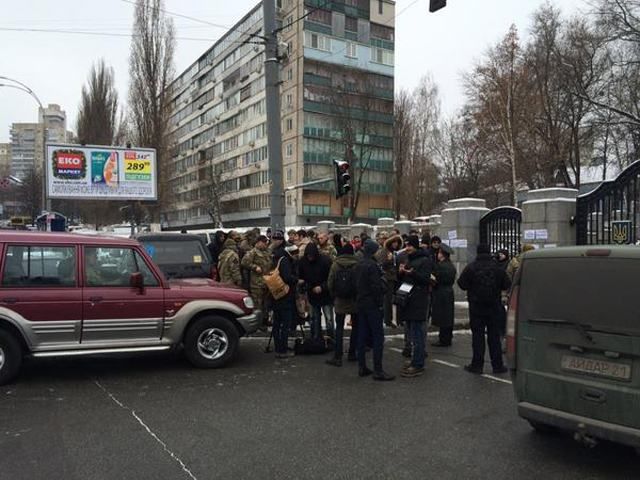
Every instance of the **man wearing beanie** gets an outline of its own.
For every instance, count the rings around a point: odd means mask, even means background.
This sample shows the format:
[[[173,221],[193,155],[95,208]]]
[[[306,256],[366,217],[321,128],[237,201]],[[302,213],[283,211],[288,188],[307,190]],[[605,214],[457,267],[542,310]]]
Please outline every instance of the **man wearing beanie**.
[[[411,360],[402,371],[401,376],[409,378],[422,375],[424,371],[425,357],[425,335],[426,323],[430,300],[429,284],[434,267],[433,261],[424,249],[420,248],[420,241],[418,235],[410,235],[407,240],[405,246],[406,253],[408,254],[406,262],[400,264],[399,271],[399,285],[398,296],[402,295],[404,299],[398,306],[399,319],[404,323],[412,349],[412,355]]]
[[[509,290],[511,283],[504,269],[500,267],[491,255],[489,246],[481,243],[477,248],[477,255],[476,260],[467,266],[459,277],[458,282],[459,287],[467,292],[469,304],[469,312],[472,337],[473,358],[470,364],[463,367],[470,373],[483,374],[485,347],[485,342],[488,343],[490,356],[494,374],[506,373],[508,369],[504,366],[500,338],[501,300],[502,291]]]
[[[374,380],[383,381],[389,381],[396,378],[385,373],[382,366],[384,335],[382,310],[385,287],[382,277],[382,271],[373,257],[380,246],[373,240],[367,239],[363,246],[363,256],[357,266],[356,281],[356,306],[358,314],[358,352],[359,376],[364,377],[373,374]],[[366,348],[368,339],[371,338],[373,345],[374,372],[366,367]]]

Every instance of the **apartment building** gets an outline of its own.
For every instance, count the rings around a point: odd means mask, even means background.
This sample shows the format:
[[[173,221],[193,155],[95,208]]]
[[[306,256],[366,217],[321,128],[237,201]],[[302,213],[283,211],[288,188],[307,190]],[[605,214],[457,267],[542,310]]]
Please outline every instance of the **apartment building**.
[[[279,38],[288,45],[288,54],[281,64],[283,175],[285,187],[333,176],[333,159],[348,158],[352,164],[353,183],[360,185],[355,218],[367,222],[392,214],[393,96],[394,2],[387,0],[280,0],[278,14],[282,27]],[[262,5],[258,4],[220,40],[179,76],[172,86],[172,116],[170,121],[174,147],[166,168],[170,197],[164,208],[163,225],[169,228],[208,226],[219,215],[226,226],[268,225],[269,221],[269,183],[267,149],[264,68],[264,49],[251,34],[260,34],[263,26]],[[308,225],[324,218],[344,222],[354,204],[347,198],[335,199],[333,181],[286,192],[286,225]]]
[[[39,109],[39,123],[13,123],[10,130],[11,144],[11,174],[19,178],[24,178],[34,169],[41,172],[43,164],[44,147],[43,142],[43,127],[46,128],[47,142],[54,143],[67,143],[70,139],[70,134],[67,130],[66,114],[58,104],[50,104],[46,107]]]

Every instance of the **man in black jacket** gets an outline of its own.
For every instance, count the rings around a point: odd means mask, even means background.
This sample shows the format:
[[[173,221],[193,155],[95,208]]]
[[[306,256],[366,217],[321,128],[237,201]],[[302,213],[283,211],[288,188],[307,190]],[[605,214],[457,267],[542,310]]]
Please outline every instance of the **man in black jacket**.
[[[399,265],[399,285],[398,294],[404,298],[404,305],[398,305],[399,318],[406,325],[412,347],[412,360],[403,370],[401,377],[415,377],[423,374],[425,359],[425,331],[430,302],[430,294],[429,290],[430,278],[434,268],[433,262],[430,256],[424,249],[420,248],[420,242],[418,236],[412,235],[407,240],[405,248],[408,255],[406,262]]]
[[[461,289],[467,291],[472,338],[473,357],[471,363],[464,367],[469,373],[483,374],[485,347],[485,330],[494,374],[506,373],[507,369],[504,365],[500,341],[501,297],[501,292],[509,289],[511,283],[505,271],[491,256],[489,246],[481,243],[477,248],[477,256],[475,261],[468,265],[458,279],[458,284]]]
[[[324,313],[327,335],[332,338],[335,338],[335,334],[332,299],[328,287],[328,279],[332,263],[331,259],[327,256],[320,254],[318,247],[313,241],[306,246],[304,253],[304,257],[299,261],[299,282],[304,284],[311,307],[311,336],[315,339],[322,339],[321,317]]]
[[[284,241],[284,233],[280,231],[276,231],[272,236],[274,263],[274,268],[277,267],[281,278],[289,287],[289,293],[285,296],[277,300],[273,299],[273,336],[275,348],[275,356],[279,359],[283,359],[289,356],[287,351],[288,345],[288,337],[290,325],[292,324],[295,310],[295,291],[297,280],[294,273],[293,264],[289,253],[285,250]]]
[[[356,299],[356,305],[358,313],[359,330],[358,335],[358,350],[359,376],[364,377],[373,374],[373,379],[381,381],[388,381],[396,378],[384,372],[382,364],[384,337],[383,318],[383,300],[386,289],[382,276],[382,270],[374,258],[379,246],[375,241],[368,239],[364,242],[362,259],[358,263],[356,275],[357,294]],[[373,344],[374,369],[373,373],[366,365],[366,347],[370,337]]]

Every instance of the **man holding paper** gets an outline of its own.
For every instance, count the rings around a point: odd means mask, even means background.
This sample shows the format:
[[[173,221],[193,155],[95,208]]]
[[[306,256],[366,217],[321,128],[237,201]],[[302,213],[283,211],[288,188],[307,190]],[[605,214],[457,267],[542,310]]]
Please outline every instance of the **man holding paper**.
[[[407,238],[405,249],[408,256],[406,262],[401,264],[399,268],[399,281],[400,285],[396,293],[396,298],[400,319],[408,325],[409,335],[412,346],[412,358],[402,371],[401,376],[410,378],[422,375],[424,371],[425,355],[425,329],[430,300],[429,284],[434,267],[432,259],[420,246],[420,241],[417,236],[413,235]]]

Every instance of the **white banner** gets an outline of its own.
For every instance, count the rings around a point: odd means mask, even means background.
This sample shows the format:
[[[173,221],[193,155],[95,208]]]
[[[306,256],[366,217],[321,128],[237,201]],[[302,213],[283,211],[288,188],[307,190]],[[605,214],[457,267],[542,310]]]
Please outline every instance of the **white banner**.
[[[133,200],[157,200],[157,182],[156,153],[154,149],[126,148],[119,147],[47,144],[47,194],[49,198],[74,199]]]

